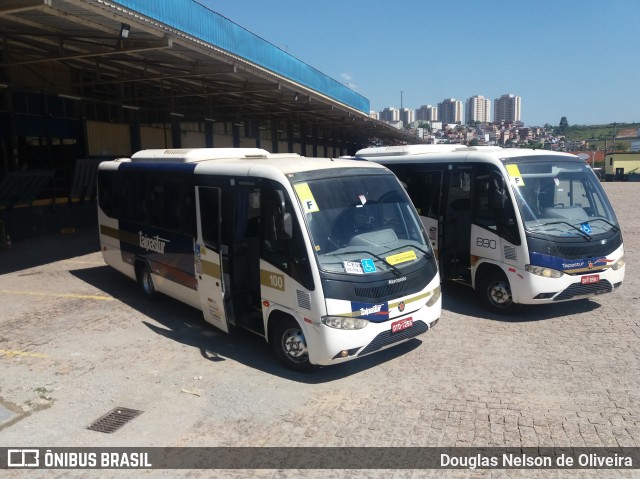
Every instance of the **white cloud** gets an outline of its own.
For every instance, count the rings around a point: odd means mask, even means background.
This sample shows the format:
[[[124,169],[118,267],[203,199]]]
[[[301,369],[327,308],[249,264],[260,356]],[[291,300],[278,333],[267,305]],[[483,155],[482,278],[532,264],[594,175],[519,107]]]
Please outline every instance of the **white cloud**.
[[[350,73],[341,73],[340,76],[344,85],[351,89],[356,90],[358,89],[358,85],[352,81],[353,79]]]

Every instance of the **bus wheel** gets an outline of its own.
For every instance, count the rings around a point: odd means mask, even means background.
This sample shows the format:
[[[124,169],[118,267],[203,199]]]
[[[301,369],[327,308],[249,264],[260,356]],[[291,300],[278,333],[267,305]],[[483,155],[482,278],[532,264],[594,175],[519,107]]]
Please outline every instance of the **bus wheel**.
[[[140,262],[136,268],[137,274],[137,279],[139,284],[146,295],[150,297],[155,296],[156,292],[152,277],[150,268],[146,263]]]
[[[480,278],[477,291],[483,304],[491,311],[501,314],[511,314],[516,312],[521,309],[521,305],[513,303],[511,290],[509,282],[502,272],[493,271]]]
[[[272,337],[272,343],[275,351],[278,356],[288,367],[297,371],[308,371],[313,368],[309,360],[307,345],[303,332],[297,322],[292,318],[287,318],[280,321],[276,324]]]

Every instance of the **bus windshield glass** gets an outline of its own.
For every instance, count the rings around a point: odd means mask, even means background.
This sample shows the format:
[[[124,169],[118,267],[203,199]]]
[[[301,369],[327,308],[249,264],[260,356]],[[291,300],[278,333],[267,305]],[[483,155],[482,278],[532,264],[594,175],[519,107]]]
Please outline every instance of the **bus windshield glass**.
[[[515,192],[518,205],[524,221],[525,229],[530,232],[549,236],[564,237],[572,237],[581,236],[588,240],[593,236],[619,230],[619,226],[613,210],[597,177],[586,163],[560,160],[556,157],[553,162],[541,160],[532,161],[528,159],[521,161],[517,158],[511,160],[505,165]]]
[[[429,243],[426,239],[421,223],[408,197],[396,178],[391,175],[362,175],[339,178],[317,179],[293,184],[306,217],[307,225],[321,270],[334,273],[361,274],[392,271],[401,275],[401,270],[433,254]]]

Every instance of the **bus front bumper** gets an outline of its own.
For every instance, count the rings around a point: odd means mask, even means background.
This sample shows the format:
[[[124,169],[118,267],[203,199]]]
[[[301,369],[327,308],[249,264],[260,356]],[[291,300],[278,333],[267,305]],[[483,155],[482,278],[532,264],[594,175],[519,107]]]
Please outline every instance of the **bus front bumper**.
[[[430,307],[424,306],[419,310],[402,317],[397,317],[381,323],[370,322],[365,328],[358,330],[346,330],[334,329],[322,324],[314,325],[311,331],[306,331],[305,335],[314,334],[318,347],[310,351],[310,362],[319,365],[331,365],[352,360],[367,355],[389,348],[426,333],[430,329],[439,321],[441,307],[440,298],[435,306]],[[412,321],[410,326],[398,329],[397,323],[401,323],[409,319]]]

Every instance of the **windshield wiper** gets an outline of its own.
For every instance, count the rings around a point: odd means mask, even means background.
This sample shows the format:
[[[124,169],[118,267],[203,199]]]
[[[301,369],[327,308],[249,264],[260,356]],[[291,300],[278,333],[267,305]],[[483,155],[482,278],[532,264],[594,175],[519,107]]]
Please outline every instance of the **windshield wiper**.
[[[592,237],[587,233],[578,227],[566,221],[554,221],[552,222],[548,222],[538,226],[541,228],[551,225],[559,224],[563,224],[568,226],[574,229],[584,236],[587,240],[591,241]],[[541,230],[538,229],[536,232]]]
[[[388,262],[383,258],[382,257],[367,250],[357,250],[353,251],[349,251],[342,254],[363,253],[365,253],[370,255],[374,257],[386,265],[391,269],[399,276],[403,273],[397,268]]]
[[[424,254],[426,258],[432,257],[432,253],[430,253],[426,251],[421,248],[411,244],[405,244],[398,247],[387,250],[390,252],[409,247],[409,248],[413,248],[419,251]]]
[[[426,251],[419,247],[411,245],[411,247],[416,249],[421,252],[428,258],[433,256],[433,254],[427,251]]]
[[[619,231],[619,227],[613,223],[608,220],[604,218],[598,217],[599,218],[590,219],[589,222],[602,221],[606,223],[612,227],[615,231]]]

